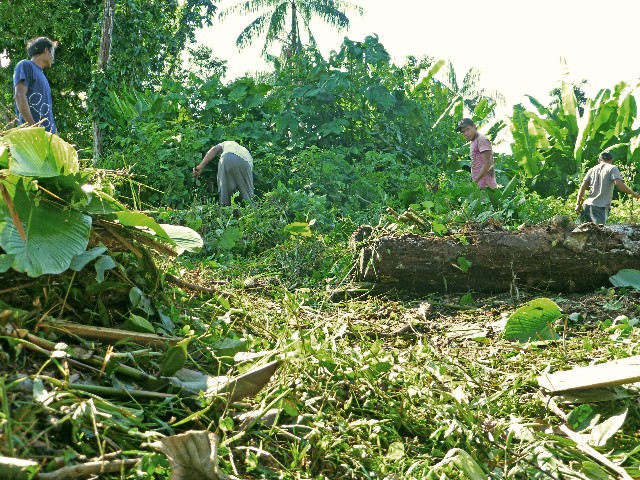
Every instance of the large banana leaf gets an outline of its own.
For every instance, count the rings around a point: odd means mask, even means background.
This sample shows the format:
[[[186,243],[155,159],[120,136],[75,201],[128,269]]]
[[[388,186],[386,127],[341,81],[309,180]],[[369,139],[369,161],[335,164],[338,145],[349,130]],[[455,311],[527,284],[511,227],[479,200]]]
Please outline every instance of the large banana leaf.
[[[47,274],[58,274],[68,269],[74,257],[86,250],[92,222],[91,218],[76,211],[62,207],[39,195],[28,190],[28,183],[22,177],[10,176],[0,183],[0,190],[3,190],[3,199],[0,203],[0,246],[6,253],[5,262],[11,259],[11,267],[16,271],[25,272],[32,277]]]
[[[77,153],[74,148],[59,137],[47,132],[41,127],[34,127],[30,128],[18,128],[9,131],[2,139],[8,144],[11,153],[7,168],[11,174],[33,177],[53,177],[61,175],[71,175],[77,173],[79,168]]]
[[[527,175],[531,177],[537,175],[539,171],[540,162],[536,148],[536,139],[531,137],[529,126],[529,119],[525,113],[526,112],[523,106],[519,104],[514,106],[513,115],[511,118],[511,130],[514,142],[512,145],[512,150],[515,160],[522,165]]]
[[[203,241],[200,235],[192,229],[187,227],[167,224],[160,224],[161,227],[178,249],[178,255],[184,251],[196,251],[203,247]]]

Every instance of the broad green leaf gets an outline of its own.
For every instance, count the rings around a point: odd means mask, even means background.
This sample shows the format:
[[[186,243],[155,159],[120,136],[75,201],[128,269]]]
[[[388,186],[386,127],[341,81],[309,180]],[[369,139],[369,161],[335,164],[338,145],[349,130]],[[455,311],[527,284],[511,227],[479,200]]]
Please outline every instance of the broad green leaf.
[[[3,138],[9,145],[11,154],[8,165],[9,171],[13,174],[31,177],[51,177],[78,173],[79,166],[77,153],[75,149],[56,135],[47,132],[41,126],[33,128],[20,128],[9,131]]]
[[[456,95],[456,97],[452,99],[448,105],[440,116],[432,126],[431,128],[435,129],[440,122],[445,118],[449,117],[452,111],[457,112],[459,109],[464,107],[462,95]],[[459,118],[458,114],[455,118]]]
[[[640,290],[640,271],[635,269],[622,269],[614,275],[609,277],[610,282],[616,287],[631,287],[637,290]]]
[[[7,271],[12,265],[14,261],[15,257],[14,255],[5,254],[1,254],[3,255],[0,255],[0,273],[3,273]]]
[[[103,192],[91,185],[87,184],[82,186],[83,191],[88,195],[88,203],[84,206],[83,211],[88,214],[94,215],[101,214],[109,214],[126,210],[126,207],[109,195]]]
[[[609,439],[617,433],[624,424],[628,411],[626,409],[619,414],[611,417],[594,427],[589,438],[589,443],[594,446],[600,447],[604,447]]]
[[[159,373],[163,376],[172,376],[185,365],[188,356],[187,353],[187,348],[186,344],[179,343],[172,346],[166,353]]]
[[[58,274],[68,269],[74,257],[84,252],[87,248],[92,221],[90,217],[70,209],[64,209],[45,198],[35,196],[28,192],[24,181],[20,178],[15,186],[6,181],[2,183],[7,189],[12,200],[15,211],[21,222],[26,238],[22,239],[21,234],[14,224],[8,209],[4,202],[0,202],[0,246],[9,254],[14,255],[13,270],[24,272],[33,277],[45,274]]]
[[[2,145],[0,145],[0,167],[3,168],[7,168],[8,166],[9,156],[9,151],[7,147]]]
[[[289,234],[293,236],[302,236],[309,237],[312,235],[310,227],[308,223],[304,222],[294,222],[289,224],[284,227],[284,231]]]
[[[217,356],[223,356],[232,357],[237,353],[241,351],[246,351],[247,347],[247,339],[238,339],[224,338],[212,345],[212,347],[216,353]]]
[[[447,62],[444,60],[439,60],[431,66],[424,78],[416,86],[414,90],[418,89],[418,87],[428,89],[429,84],[431,80],[440,70]]]
[[[200,235],[192,229],[188,227],[166,224],[161,224],[160,226],[178,249],[179,254],[185,251],[193,252],[203,248],[203,241]]]
[[[514,158],[524,169],[527,176],[532,177],[538,174],[540,169],[540,162],[536,148],[536,138],[531,136],[529,125],[530,121],[523,106],[519,104],[514,106],[510,129],[513,137],[512,150]]]
[[[567,422],[572,429],[576,431],[580,431],[590,425],[590,421],[594,418],[596,414],[592,406],[588,403],[586,404],[580,405],[572,410],[569,414],[567,418]]]
[[[432,229],[435,234],[439,236],[440,236],[444,235],[447,231],[447,226],[435,220],[433,221],[432,222]]]
[[[557,304],[552,300],[548,298],[539,298],[526,303],[515,311],[508,319],[505,327],[504,338],[526,342],[533,340],[542,340],[557,339],[558,337],[553,328],[553,322],[561,317],[561,311]]]
[[[132,287],[129,292],[129,298],[133,308],[138,308],[145,312],[148,315],[153,315],[155,312],[151,301],[147,295],[146,296],[139,287]]]
[[[611,480],[611,476],[608,472],[595,462],[585,461],[581,463],[580,472],[584,475],[590,480]]]
[[[96,274],[96,281],[101,284],[104,280],[104,276],[106,271],[115,268],[116,264],[114,260],[109,256],[103,255],[97,260],[95,264]]]
[[[561,86],[562,104],[563,112],[568,125],[569,131],[574,137],[578,132],[577,116],[577,101],[572,83],[562,80]]]
[[[134,332],[147,333],[155,333],[155,330],[153,326],[149,321],[144,318],[134,314],[130,314],[130,318],[126,320],[122,326],[123,329]]]
[[[637,106],[635,98],[630,92],[622,101],[619,106],[617,119],[614,134],[617,138],[626,131],[630,129],[635,121],[637,113]]]
[[[99,247],[95,247],[80,254],[75,256],[71,261],[70,268],[75,271],[79,271],[83,269],[86,265],[100,256],[108,249],[103,246]]]
[[[242,231],[239,227],[231,226],[226,228],[218,240],[217,243],[218,248],[225,250],[231,250],[242,237]]]
[[[133,227],[138,227],[147,228],[166,241],[172,242],[172,241],[164,230],[154,219],[143,213],[132,211],[121,211],[117,212],[114,212],[105,216],[107,218],[116,220],[124,226]]]
[[[551,113],[548,108],[543,105],[537,99],[530,95],[526,95],[529,99],[533,106],[537,109],[539,114],[542,115],[550,116],[552,114]]]

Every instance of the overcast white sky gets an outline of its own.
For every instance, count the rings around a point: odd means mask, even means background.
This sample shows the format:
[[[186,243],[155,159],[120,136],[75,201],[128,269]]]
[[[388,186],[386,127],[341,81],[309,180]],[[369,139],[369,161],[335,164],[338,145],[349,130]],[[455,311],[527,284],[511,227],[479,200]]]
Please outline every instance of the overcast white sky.
[[[339,48],[345,35],[354,41],[376,32],[397,65],[403,64],[406,55],[427,56],[452,61],[460,79],[469,68],[474,67],[481,71],[481,86],[503,93],[509,106],[526,100],[525,94],[529,94],[546,103],[548,91],[557,86],[562,75],[561,56],[566,57],[572,81],[587,80],[586,94],[593,96],[601,88],[610,88],[620,81],[636,84],[640,78],[640,61],[637,54],[639,39],[640,2],[636,0],[490,0],[479,1],[461,0],[352,0],[366,10],[362,17],[350,14],[352,25],[348,31],[339,33],[323,23],[311,25],[323,55]],[[259,57],[262,41],[257,41],[255,46],[240,53],[235,46],[235,38],[255,17],[241,17],[237,15],[198,33],[198,41],[213,48],[214,55],[228,61],[228,79],[246,72],[265,68]],[[222,0],[220,7],[235,4],[239,0]]]

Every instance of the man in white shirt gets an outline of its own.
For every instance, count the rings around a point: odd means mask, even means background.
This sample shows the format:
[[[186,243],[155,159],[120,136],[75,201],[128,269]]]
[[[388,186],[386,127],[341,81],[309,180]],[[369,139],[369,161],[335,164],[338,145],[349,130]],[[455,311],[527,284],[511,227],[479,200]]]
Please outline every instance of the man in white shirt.
[[[253,177],[253,160],[249,151],[244,147],[233,141],[223,141],[213,147],[208,151],[199,165],[194,168],[193,172],[196,177],[199,177],[207,163],[220,153],[220,157],[217,176],[220,202],[223,205],[230,205],[230,200],[233,193],[239,191],[242,198],[248,200],[252,198],[254,194]]]
[[[597,165],[588,170],[578,194],[576,205],[576,213],[580,213],[580,219],[584,222],[592,222],[598,224],[605,224],[607,220],[612,201],[614,186],[623,192],[631,195],[635,198],[640,198],[640,194],[630,189],[624,182],[618,167],[612,164],[613,156],[610,152],[605,151],[600,154]],[[584,209],[582,200],[587,188],[590,188],[589,194],[584,202]]]

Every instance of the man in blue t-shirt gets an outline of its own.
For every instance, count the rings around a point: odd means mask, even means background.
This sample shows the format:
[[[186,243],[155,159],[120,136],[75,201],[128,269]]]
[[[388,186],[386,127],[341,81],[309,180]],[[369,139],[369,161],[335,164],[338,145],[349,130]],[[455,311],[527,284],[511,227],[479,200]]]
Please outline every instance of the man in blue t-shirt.
[[[14,98],[16,114],[18,118],[18,124],[39,125],[44,127],[48,132],[57,133],[52,106],[52,98],[50,86],[43,70],[52,66],[54,62],[55,49],[59,44],[46,37],[40,37],[30,41],[26,50],[31,60],[22,60],[15,67],[13,83],[14,87]]]

